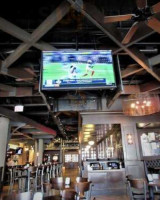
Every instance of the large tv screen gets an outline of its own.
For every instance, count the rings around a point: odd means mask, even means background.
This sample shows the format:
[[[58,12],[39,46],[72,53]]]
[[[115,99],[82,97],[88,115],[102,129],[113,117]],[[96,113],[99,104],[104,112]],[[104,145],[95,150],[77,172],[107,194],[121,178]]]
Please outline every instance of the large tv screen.
[[[23,148],[22,147],[18,147],[15,152],[15,154],[20,155],[23,153]]]
[[[100,51],[102,50],[97,51],[87,50],[85,51],[44,51],[42,54],[42,81],[41,85],[43,90],[64,89],[75,89],[106,88],[112,88],[116,87],[116,82],[115,78],[113,61],[112,54],[111,50]]]

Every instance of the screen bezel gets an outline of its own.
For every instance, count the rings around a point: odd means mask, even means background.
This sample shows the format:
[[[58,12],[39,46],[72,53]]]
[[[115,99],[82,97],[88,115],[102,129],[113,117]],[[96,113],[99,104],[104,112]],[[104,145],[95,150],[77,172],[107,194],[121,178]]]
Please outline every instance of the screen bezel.
[[[54,51],[56,50],[52,51],[42,51],[41,54],[41,59],[40,76],[40,90],[43,91],[65,91],[72,90],[70,91],[79,90],[90,90],[107,89],[113,89],[117,88],[117,83],[115,71],[116,71],[115,69],[115,65],[113,57],[113,53],[112,50],[89,50],[85,49],[87,50],[77,50],[79,51],[73,50],[60,50]],[[94,51],[98,51],[102,52],[111,51],[112,58],[113,64],[113,72],[115,81],[115,85],[113,86],[110,85],[106,86],[87,86],[85,87],[86,86],[78,87],[67,87],[59,88],[61,87],[53,88],[43,88],[43,77],[42,79],[43,75],[42,76],[43,72],[43,53],[46,52],[71,52],[69,53],[76,52],[86,52],[84,51],[89,51],[93,52]]]

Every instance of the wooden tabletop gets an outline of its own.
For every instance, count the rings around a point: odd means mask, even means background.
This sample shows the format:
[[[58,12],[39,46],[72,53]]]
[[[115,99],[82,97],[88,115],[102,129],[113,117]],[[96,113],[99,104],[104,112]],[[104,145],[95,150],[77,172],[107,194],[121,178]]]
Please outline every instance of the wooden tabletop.
[[[153,169],[160,170],[160,167],[153,167],[155,168]]]
[[[160,179],[156,179],[158,180],[153,180],[153,182],[148,182],[148,186],[156,186],[160,187]]]
[[[12,195],[7,196],[3,197],[3,200],[33,200],[33,193],[31,192],[26,192],[25,194],[23,193],[15,194],[17,193],[12,193]],[[59,200],[63,199],[59,196],[46,196],[48,197],[43,197],[43,200]]]
[[[7,196],[2,199],[5,200],[32,200],[33,198],[33,193],[31,192],[27,192],[23,193],[18,193],[20,194],[12,193],[12,194]]]

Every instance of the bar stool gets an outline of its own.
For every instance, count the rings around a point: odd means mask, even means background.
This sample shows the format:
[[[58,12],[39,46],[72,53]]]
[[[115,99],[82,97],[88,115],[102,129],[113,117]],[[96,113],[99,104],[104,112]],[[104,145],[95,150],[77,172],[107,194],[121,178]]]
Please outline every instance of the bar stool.
[[[55,169],[56,173],[57,178],[59,174],[59,164],[56,164],[55,168],[56,167]]]
[[[50,164],[50,173],[49,171],[50,175],[49,173],[49,178],[52,178],[52,174],[53,166],[54,165]]]
[[[55,164],[52,164],[52,173],[51,178],[55,178],[56,176],[56,172],[55,171],[56,167]]]
[[[10,167],[8,170],[8,180],[10,184],[9,185],[9,190],[7,191],[11,192],[13,190],[14,182],[14,171],[13,167]]]
[[[38,166],[37,169],[37,188],[41,188],[39,189],[43,190],[43,185],[45,177],[45,166],[41,165],[42,166]]]
[[[34,166],[35,167],[30,166],[32,167],[29,167],[28,171],[29,170],[28,174],[29,172],[29,178],[28,176],[29,180],[28,178],[29,184],[28,182],[29,186],[28,186],[30,190],[32,185],[33,185],[33,190],[36,191],[37,191],[37,187],[38,183],[37,181],[38,177],[38,167]]]
[[[45,173],[46,171],[46,179],[48,183],[50,179],[50,165],[47,165],[46,168]]]
[[[58,171],[60,177],[62,174],[62,168],[63,164],[59,164]]]
[[[24,168],[22,167],[20,168],[16,168],[15,170],[15,174],[16,174],[14,178],[16,179],[14,180],[18,180],[18,188],[20,191],[25,192],[26,190],[29,191],[29,184],[30,174],[28,170],[28,168]]]

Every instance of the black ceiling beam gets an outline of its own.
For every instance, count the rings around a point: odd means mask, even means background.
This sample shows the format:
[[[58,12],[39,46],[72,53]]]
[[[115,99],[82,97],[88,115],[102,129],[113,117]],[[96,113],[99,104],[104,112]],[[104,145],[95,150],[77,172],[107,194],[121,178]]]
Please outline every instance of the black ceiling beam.
[[[73,7],[79,12],[79,11],[86,17],[98,28],[103,32],[114,42],[127,53],[133,59],[157,80],[160,81],[160,77],[151,69],[147,58],[140,52],[135,48],[128,48],[120,42],[122,41],[120,38],[120,32],[118,35],[118,30],[113,26],[110,25],[112,24],[104,24],[103,20],[104,18],[103,14],[93,5],[87,4],[85,4],[85,9],[83,9],[81,5],[78,4],[80,3],[75,2],[72,0],[68,0],[66,1],[70,2]]]
[[[70,5],[65,1],[63,1],[46,19],[37,27],[31,35],[29,42],[25,42],[18,46],[18,48],[3,61],[2,66],[3,67],[7,68],[11,65],[25,53],[29,48],[33,46],[33,44],[37,43],[38,40],[43,36],[52,28],[68,13],[70,9]]]
[[[27,43],[30,42],[31,38],[31,34],[17,26],[13,24],[5,19],[1,17],[0,18],[0,29],[5,32],[22,41]],[[51,45],[45,42],[41,41],[40,41],[37,43],[33,44],[33,46],[42,51],[45,50],[54,50],[55,48]],[[21,43],[16,43],[19,44]]]
[[[10,110],[5,108],[0,107],[0,114],[5,116],[14,121],[18,121],[18,122],[20,121],[30,125],[41,131],[44,131],[42,132],[46,133],[56,136],[56,131],[37,122],[31,119]]]

